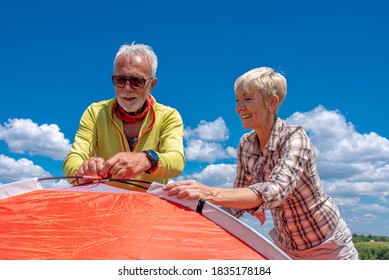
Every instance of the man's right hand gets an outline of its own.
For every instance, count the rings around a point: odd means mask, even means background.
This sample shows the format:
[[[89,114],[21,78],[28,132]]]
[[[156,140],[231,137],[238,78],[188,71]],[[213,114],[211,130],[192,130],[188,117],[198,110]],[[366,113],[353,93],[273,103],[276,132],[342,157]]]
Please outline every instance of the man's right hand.
[[[106,174],[102,174],[102,170],[105,163],[105,159],[98,157],[91,157],[83,162],[83,163],[79,168],[76,174],[78,176],[85,176],[83,175],[90,176],[103,176]],[[76,183],[81,184],[89,181],[91,180],[85,179],[78,179]]]

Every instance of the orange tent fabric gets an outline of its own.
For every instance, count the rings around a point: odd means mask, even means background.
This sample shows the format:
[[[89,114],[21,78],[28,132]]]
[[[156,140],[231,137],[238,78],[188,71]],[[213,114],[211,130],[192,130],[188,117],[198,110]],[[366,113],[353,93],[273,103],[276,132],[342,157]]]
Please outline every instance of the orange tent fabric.
[[[211,221],[196,212],[185,207],[148,194],[134,192],[126,193],[74,192],[68,191],[38,190],[0,200],[0,259],[56,259],[65,260],[74,259],[78,260],[119,259],[164,260],[229,259],[266,259],[262,255]]]

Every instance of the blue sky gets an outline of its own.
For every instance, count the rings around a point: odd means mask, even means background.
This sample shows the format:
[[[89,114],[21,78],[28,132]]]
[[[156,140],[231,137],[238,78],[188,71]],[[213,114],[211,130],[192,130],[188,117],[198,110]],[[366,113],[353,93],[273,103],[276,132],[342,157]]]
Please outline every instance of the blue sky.
[[[233,84],[237,77],[255,67],[268,66],[284,73],[288,83],[288,93],[278,115],[288,122],[302,125],[308,132],[317,150],[318,165],[324,188],[337,202],[343,216],[353,232],[358,234],[389,235],[389,131],[387,121],[389,47],[388,38],[389,20],[387,16],[388,6],[385,1],[264,1],[260,0],[238,1],[219,0],[173,1],[50,1],[15,1],[1,4],[0,15],[0,91],[2,98],[0,114],[0,184],[27,178],[62,175],[62,162],[73,140],[82,113],[91,102],[113,98],[114,89],[110,79],[114,57],[120,45],[134,41],[152,46],[159,58],[158,81],[153,93],[158,102],[177,108],[183,117],[185,128],[185,150],[188,162],[181,178],[194,178],[207,184],[230,187],[233,181],[235,169],[234,155],[240,138],[245,131],[235,111]],[[263,227],[255,226],[261,233],[266,233],[272,225],[270,220]],[[246,221],[255,225],[248,216]]]

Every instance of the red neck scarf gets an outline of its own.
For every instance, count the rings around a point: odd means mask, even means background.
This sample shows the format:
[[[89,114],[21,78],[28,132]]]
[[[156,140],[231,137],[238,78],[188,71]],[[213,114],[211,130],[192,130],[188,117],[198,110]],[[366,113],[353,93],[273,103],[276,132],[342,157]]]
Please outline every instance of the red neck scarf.
[[[140,112],[136,113],[129,113],[127,112],[116,102],[114,110],[118,118],[122,120],[123,122],[128,123],[135,123],[138,121],[143,119],[154,104],[154,100],[150,94],[149,94],[147,99]]]

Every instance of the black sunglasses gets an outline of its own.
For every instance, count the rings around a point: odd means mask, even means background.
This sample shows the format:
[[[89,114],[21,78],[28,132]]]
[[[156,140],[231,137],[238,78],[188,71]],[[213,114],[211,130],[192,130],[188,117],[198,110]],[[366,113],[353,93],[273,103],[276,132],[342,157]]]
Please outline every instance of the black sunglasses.
[[[152,78],[147,79],[136,77],[117,76],[113,75],[112,77],[112,81],[115,86],[120,87],[124,87],[128,81],[131,87],[135,89],[140,89],[145,87],[147,81],[154,79]]]

